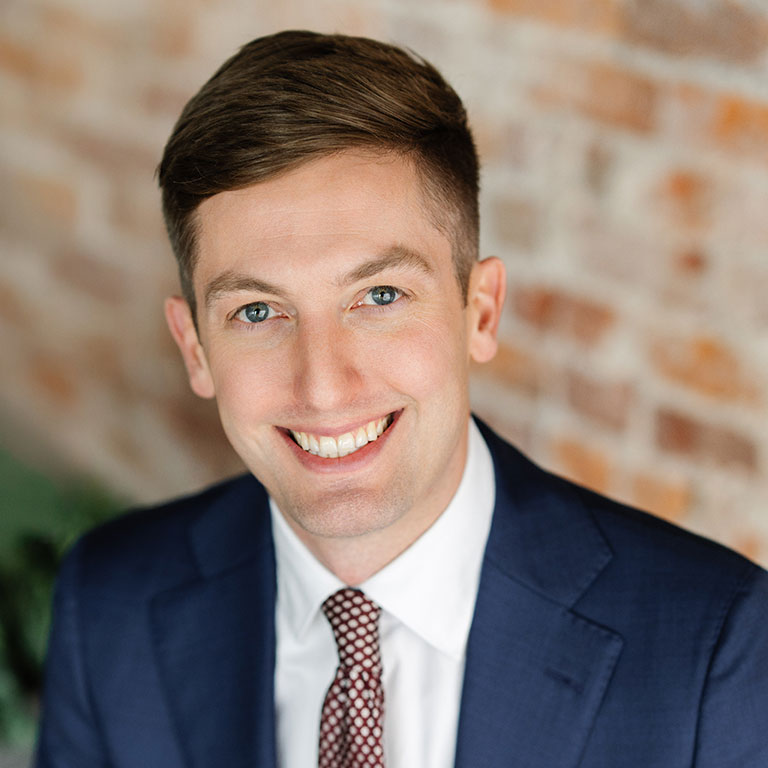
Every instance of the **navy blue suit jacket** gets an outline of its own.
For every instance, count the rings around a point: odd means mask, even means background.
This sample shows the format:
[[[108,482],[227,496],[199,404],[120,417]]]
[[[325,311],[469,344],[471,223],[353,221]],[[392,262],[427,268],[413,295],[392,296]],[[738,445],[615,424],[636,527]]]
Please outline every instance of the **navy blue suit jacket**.
[[[768,764],[768,574],[731,551],[548,475],[483,427],[495,463],[497,499],[468,646],[456,752],[456,768],[765,768]],[[157,509],[130,515],[87,535],[66,559],[58,585],[36,766],[43,768],[274,768],[276,751],[273,702],[275,567],[266,492],[249,475]]]

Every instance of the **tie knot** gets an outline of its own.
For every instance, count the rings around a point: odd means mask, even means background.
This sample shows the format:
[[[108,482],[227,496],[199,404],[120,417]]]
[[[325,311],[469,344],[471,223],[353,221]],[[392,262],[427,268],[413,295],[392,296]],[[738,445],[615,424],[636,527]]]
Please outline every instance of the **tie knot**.
[[[324,602],[322,608],[331,625],[337,644],[340,663],[349,666],[359,666],[373,674],[380,673],[380,661],[378,631],[379,606],[365,596],[362,591],[350,588],[343,588],[332,595]]]

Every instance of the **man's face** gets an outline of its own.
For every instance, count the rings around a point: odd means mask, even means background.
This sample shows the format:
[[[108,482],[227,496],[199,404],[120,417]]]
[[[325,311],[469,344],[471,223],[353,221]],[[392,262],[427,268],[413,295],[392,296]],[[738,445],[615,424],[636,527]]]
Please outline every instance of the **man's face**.
[[[468,413],[468,367],[470,358],[489,359],[495,349],[495,328],[503,292],[503,270],[496,260],[481,262],[474,270],[466,307],[453,269],[451,241],[430,222],[416,170],[404,158],[347,152],[311,162],[278,178],[238,191],[223,192],[205,201],[198,210],[198,259],[194,275],[199,337],[182,299],[169,299],[167,311],[171,329],[184,355],[193,388],[200,396],[216,398],[225,431],[238,454],[269,491],[292,526],[303,538],[352,537],[389,529],[404,540],[416,538],[442,512],[459,484],[466,456]]]

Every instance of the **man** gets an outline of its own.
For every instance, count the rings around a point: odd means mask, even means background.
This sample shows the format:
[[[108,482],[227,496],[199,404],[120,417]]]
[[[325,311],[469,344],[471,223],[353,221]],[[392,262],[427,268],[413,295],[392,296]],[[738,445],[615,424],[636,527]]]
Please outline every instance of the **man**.
[[[469,416],[468,365],[492,358],[506,281],[501,261],[477,259],[477,159],[461,101],[430,65],[398,49],[366,39],[289,32],[253,41],[227,62],[187,105],[167,145],[159,172],[168,231],[179,263],[183,296],[167,300],[166,315],[197,395],[216,398],[225,432],[252,474],[158,508],[130,515],[84,537],[66,560],[58,586],[37,762],[40,767],[156,768],[352,766],[498,768],[751,767],[768,766],[768,575],[737,554],[546,474]]]

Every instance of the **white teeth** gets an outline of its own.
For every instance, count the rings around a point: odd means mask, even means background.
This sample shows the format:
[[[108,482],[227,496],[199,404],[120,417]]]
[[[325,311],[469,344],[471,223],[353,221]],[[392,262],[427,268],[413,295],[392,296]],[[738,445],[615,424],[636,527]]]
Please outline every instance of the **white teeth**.
[[[319,436],[319,442],[320,448],[319,455],[331,458],[336,458],[339,454],[337,442],[333,437],[323,436]]]
[[[306,451],[324,458],[339,458],[353,453],[370,442],[374,441],[382,434],[392,421],[392,416],[387,416],[381,419],[372,421],[353,432],[345,433],[336,438],[328,436],[317,436],[310,433],[291,431],[292,435],[297,443]]]
[[[338,456],[342,457],[355,451],[355,441],[354,436],[350,433],[345,433],[337,438],[336,441],[338,449]]]

